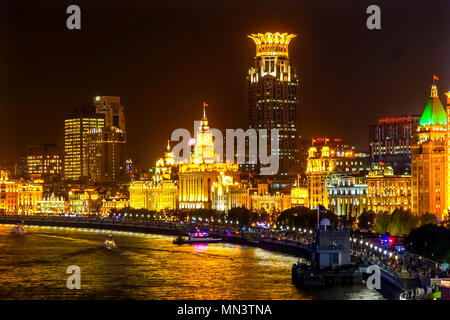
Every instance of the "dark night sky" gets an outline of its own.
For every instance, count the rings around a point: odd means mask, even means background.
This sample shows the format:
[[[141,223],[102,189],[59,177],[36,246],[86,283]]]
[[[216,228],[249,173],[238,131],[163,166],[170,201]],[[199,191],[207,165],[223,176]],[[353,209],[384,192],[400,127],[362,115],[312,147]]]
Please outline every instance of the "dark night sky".
[[[367,151],[368,125],[386,115],[421,114],[426,103],[433,73],[440,75],[440,94],[450,89],[449,57],[450,4],[448,0],[297,0],[293,1],[213,0],[166,1],[136,0],[107,1],[53,0],[0,0],[0,162],[16,161],[27,145],[54,141],[62,146],[64,117],[74,106],[92,99],[96,95],[119,95],[126,109],[129,154],[145,168],[161,155],[173,129],[183,127],[192,131],[193,121],[201,116],[202,100],[208,101],[210,125],[220,128],[244,128],[244,78],[255,54],[254,43],[245,36],[251,33],[274,31],[297,33],[298,37],[290,43],[290,57],[300,76],[300,109],[303,125],[302,134],[308,143],[312,136],[339,136]],[[382,9],[382,30],[372,31],[366,29],[366,7],[377,3]],[[82,13],[82,30],[74,31],[66,29],[66,7],[72,4],[80,5]]]

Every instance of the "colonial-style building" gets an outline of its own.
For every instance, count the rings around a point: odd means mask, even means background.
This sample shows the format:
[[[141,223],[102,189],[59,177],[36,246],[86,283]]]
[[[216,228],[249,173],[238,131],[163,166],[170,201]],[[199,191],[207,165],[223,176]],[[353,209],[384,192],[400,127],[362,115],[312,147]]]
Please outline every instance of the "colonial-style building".
[[[428,213],[435,214],[438,218],[442,218],[447,211],[446,192],[448,182],[446,172],[446,144],[445,142],[447,134],[447,114],[443,107],[439,98],[437,87],[434,83],[431,88],[431,94],[427,104],[420,120],[416,135],[416,141],[411,148],[412,158],[411,174],[412,176],[412,212],[417,215]]]
[[[330,209],[333,210],[336,215],[351,217],[349,216],[358,217],[363,211],[367,210],[368,205],[367,196],[367,190],[368,188],[365,177],[342,174],[336,174],[332,176],[327,187],[330,201]]]
[[[377,170],[370,172],[367,178],[367,196],[368,204],[367,208],[375,213],[388,212],[390,213],[396,209],[411,210],[411,194],[412,190],[411,185],[411,175],[406,174],[404,175],[394,175],[392,167],[388,167],[383,170]]]

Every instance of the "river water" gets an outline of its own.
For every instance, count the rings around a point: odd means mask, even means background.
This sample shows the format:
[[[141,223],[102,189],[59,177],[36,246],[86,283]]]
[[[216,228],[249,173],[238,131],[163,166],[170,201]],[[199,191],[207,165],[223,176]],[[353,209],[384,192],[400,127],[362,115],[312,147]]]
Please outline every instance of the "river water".
[[[306,299],[384,299],[380,294],[363,286],[351,285],[311,291],[299,291],[291,282],[291,267],[298,259],[285,254],[270,252],[257,248],[224,243],[204,245],[176,245],[172,243],[174,236],[150,235],[126,232],[112,232],[117,248],[109,250],[102,246],[108,232],[101,230],[28,226],[26,235],[16,236],[11,234],[12,226],[0,225],[0,299],[249,299],[270,299],[281,300]],[[69,265],[78,265],[81,271],[81,290],[68,290],[66,283],[69,276],[66,272]]]

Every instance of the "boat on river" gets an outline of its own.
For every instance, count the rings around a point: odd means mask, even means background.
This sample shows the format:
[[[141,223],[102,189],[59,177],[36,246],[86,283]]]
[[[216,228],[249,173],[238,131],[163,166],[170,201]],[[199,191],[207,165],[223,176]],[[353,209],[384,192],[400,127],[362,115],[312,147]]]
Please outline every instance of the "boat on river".
[[[24,227],[23,221],[22,224],[19,224],[19,223],[12,229],[12,233],[15,235],[21,235],[27,232]]]
[[[107,238],[104,243],[104,247],[106,247],[108,249],[116,248],[117,247],[113,239],[111,233]]]
[[[196,244],[217,243],[222,241],[222,239],[220,238],[216,238],[212,237],[205,231],[197,231],[188,235],[188,239],[186,239],[181,236],[177,237],[173,242],[175,244]]]

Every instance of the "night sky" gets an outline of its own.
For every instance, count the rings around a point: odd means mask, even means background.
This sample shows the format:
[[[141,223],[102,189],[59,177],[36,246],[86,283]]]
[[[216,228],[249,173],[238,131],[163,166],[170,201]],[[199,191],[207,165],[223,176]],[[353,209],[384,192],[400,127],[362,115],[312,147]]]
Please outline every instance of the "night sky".
[[[450,90],[449,54],[450,4],[449,0],[297,0],[293,1],[203,0],[162,1],[142,0],[101,1],[97,0],[0,0],[0,164],[15,162],[29,144],[56,143],[63,147],[64,117],[78,104],[91,101],[94,95],[119,95],[125,107],[127,126],[127,155],[144,168],[150,166],[165,150],[166,141],[175,128],[193,128],[193,121],[201,117],[203,100],[208,101],[210,126],[220,128],[244,128],[244,79],[250,66],[254,63],[255,47],[248,33],[287,32],[299,34],[290,44],[291,64],[296,66],[300,80],[300,112],[303,124],[302,135],[307,144],[315,136],[339,136],[367,151],[368,125],[381,117],[406,114],[421,114],[427,101],[433,73],[441,77],[438,85],[443,102],[445,91]],[[374,3],[381,7],[382,29],[373,31],[366,29],[366,7]],[[82,14],[81,30],[67,30],[66,25],[66,8],[72,4],[80,5]]]

